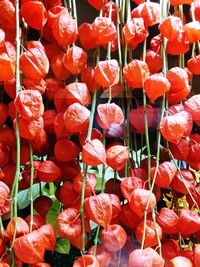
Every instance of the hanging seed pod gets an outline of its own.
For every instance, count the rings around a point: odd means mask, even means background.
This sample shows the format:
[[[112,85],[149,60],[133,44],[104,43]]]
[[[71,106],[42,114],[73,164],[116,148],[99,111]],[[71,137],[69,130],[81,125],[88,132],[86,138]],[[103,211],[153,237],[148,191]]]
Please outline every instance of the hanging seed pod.
[[[64,124],[67,131],[73,133],[80,132],[84,131],[88,127],[90,115],[90,111],[85,107],[82,105],[78,103],[74,103],[68,107],[64,114]]]
[[[9,147],[9,146],[6,145],[0,142],[0,166],[4,167],[5,166],[10,162],[11,156],[11,151]]]
[[[169,260],[175,257],[180,254],[180,249],[178,243],[173,239],[167,239],[162,242],[162,255],[165,261],[166,265],[169,264]]]
[[[114,103],[108,103],[104,104],[99,104],[97,108],[97,118],[96,118],[99,125],[102,129],[109,129],[113,126],[111,125],[121,125],[124,121],[124,116],[122,111],[120,107]]]
[[[110,60],[100,61],[96,67],[95,66],[94,75],[94,80],[99,86],[107,88],[116,84],[119,82],[119,66],[117,60],[114,59]]]
[[[46,132],[51,134],[55,134],[54,126],[54,122],[57,114],[57,111],[54,109],[50,109],[45,111],[43,116],[44,122],[44,128]]]
[[[116,224],[112,224],[103,229],[100,233],[100,236],[102,241],[102,245],[110,252],[115,252],[121,250],[124,246],[126,242],[127,238],[127,235],[123,228],[120,225]]]
[[[187,236],[196,232],[200,230],[200,218],[198,214],[190,210],[184,209],[182,209],[179,215],[178,228],[178,229],[181,233],[183,236]]]
[[[103,267],[108,267],[112,260],[112,258],[111,253],[110,253],[107,251],[105,249],[101,244],[98,244],[96,251],[96,257],[98,261],[100,266]],[[90,255],[94,255],[94,246],[93,246],[88,250],[88,254]]]
[[[92,128],[91,139],[91,140],[96,139],[100,140],[101,142],[102,138],[102,134],[98,129],[94,128]],[[88,131],[86,131],[88,130],[84,131],[80,134],[78,138],[79,138],[79,142],[81,146],[84,146],[86,144],[87,134]]]
[[[47,214],[52,205],[53,204],[52,199],[47,196],[40,196],[34,200],[33,204],[34,208],[39,214],[40,215],[43,217],[45,217]]]
[[[73,184],[70,182],[68,181],[64,183],[60,188],[60,199],[59,199],[63,204],[65,208],[67,208],[71,207],[74,202],[79,198],[79,196],[77,192],[73,190]],[[68,196],[67,198],[65,197]]]
[[[61,52],[60,52],[53,56],[50,63],[51,63],[51,68],[55,77],[58,81],[62,81],[67,79],[73,74],[64,66],[63,62],[63,59],[65,54]]]
[[[61,171],[59,167],[52,161],[50,160],[46,160],[41,163],[38,170],[38,179],[39,177],[40,181],[47,182],[52,182],[56,180],[60,177],[61,173]]]
[[[162,208],[157,216],[157,222],[161,227],[164,233],[169,234],[173,234],[178,232],[178,226],[179,218],[176,213],[172,210],[168,208],[164,207],[165,208]]]
[[[88,172],[86,175],[85,193],[85,197],[89,197],[91,194],[95,192],[95,188],[97,184],[97,179],[95,174],[91,173]],[[81,172],[75,176],[73,180],[73,190],[77,192],[79,194],[81,194],[82,190],[83,179],[84,177],[84,172]]]
[[[72,208],[68,208],[58,215],[56,222],[58,228],[59,236],[65,238],[75,238],[80,235],[81,235],[82,230],[81,225],[81,220],[79,217],[79,213],[76,209]]]
[[[99,263],[97,259],[94,255],[84,255],[80,257],[74,262],[73,267],[100,267]]]
[[[46,219],[43,217],[37,214],[35,214],[33,215],[32,230],[37,230],[41,227],[46,224]],[[25,220],[30,227],[31,216],[29,214],[25,219]]]
[[[189,193],[188,192],[182,180],[184,180],[184,181],[186,185],[189,189],[189,190],[193,188],[195,184],[195,181],[194,176],[193,176],[191,171],[185,169],[181,169],[179,173],[178,170],[171,184],[171,187],[176,191],[185,194]]]
[[[81,74],[81,81],[85,83],[90,91],[90,92],[94,92],[94,90],[96,90],[100,88],[100,86],[95,83],[94,76],[94,68],[92,67],[86,67]]]
[[[191,22],[190,22],[186,24],[185,24],[183,28],[186,34],[186,36],[187,40],[191,43],[194,43],[200,40],[200,22],[198,21],[193,21]]]
[[[29,227],[25,220],[20,217],[17,217],[17,222],[16,224],[15,218],[12,218],[9,222],[6,228],[6,232],[8,237],[10,241],[11,242],[12,242],[15,230],[15,226],[16,228],[16,238],[20,237],[21,236],[25,235],[29,233]]]
[[[15,48],[11,43],[7,42],[6,41],[3,48],[0,52],[0,81],[6,81],[11,80],[13,79],[15,75],[16,61],[16,53]]]
[[[91,196],[85,200],[84,205],[86,212],[90,219],[101,226],[105,228],[106,227],[110,224],[112,216],[112,205],[111,203],[109,194],[104,193],[100,193],[100,194],[93,196]]]
[[[105,148],[101,141],[98,140],[98,139],[94,139],[84,145],[82,151],[82,160],[86,165],[95,166],[102,164],[104,164],[106,161],[106,153]]]
[[[196,55],[198,56],[195,56],[191,58],[187,61],[187,65],[190,72],[195,75],[200,75],[200,66],[199,68],[200,62],[200,55]]]
[[[66,53],[63,58],[63,63],[66,68],[71,72],[69,73],[75,74],[79,74],[85,69],[87,61],[87,53],[81,48],[77,46],[74,46],[67,49]]]
[[[67,9],[63,9],[58,15],[52,26],[52,29],[53,35],[56,40],[60,46],[63,46],[70,45],[75,42],[78,36],[78,32],[76,24],[76,20],[70,17],[69,13]]]
[[[160,6],[158,3],[150,2],[140,3],[136,8],[135,7],[131,13],[131,17],[134,18],[138,18],[142,17],[144,21],[146,27],[152,26],[160,22]]]
[[[79,38],[81,45],[86,51],[95,48],[97,46],[96,39],[97,38],[93,36],[92,29],[92,24],[88,23],[85,22],[80,25],[78,29],[79,34]]]
[[[179,34],[179,32],[183,30],[183,26],[182,22],[180,18],[176,16],[170,16],[168,17],[161,22],[159,26],[159,30],[162,36],[166,38],[171,41],[177,38]]]
[[[200,117],[199,118],[200,114],[200,94],[196,94],[198,95],[195,95],[191,97],[187,100],[185,101],[184,105],[184,109],[191,114],[193,120],[196,121],[194,120],[198,121]]]
[[[103,17],[96,17],[94,21],[91,26],[92,33],[92,37],[95,38],[97,46],[98,45],[104,45],[115,40],[116,38],[116,29],[115,25],[109,18]]]
[[[106,152],[106,161],[107,165],[114,169],[114,170],[118,171],[122,169],[126,164],[128,160],[129,154],[128,147],[127,147],[120,145],[113,145],[107,149]]]
[[[15,27],[15,7],[12,1],[7,0],[3,0],[0,2],[1,18],[1,23],[5,25],[10,29],[15,29],[16,25]]]
[[[140,217],[144,215],[144,211],[145,211],[149,196],[150,198],[149,206],[147,212],[148,213],[150,213],[156,205],[156,198],[154,194],[155,193],[150,193],[150,191],[145,189],[140,188],[136,188],[131,194],[129,204],[131,209]]]
[[[29,121],[24,119],[22,116],[19,116],[18,120],[20,136],[28,140],[32,140],[36,139],[36,138],[40,132],[44,129],[44,122],[42,117],[37,118],[39,119],[29,120]],[[15,129],[16,127],[16,120],[13,121],[14,127]]]
[[[157,232],[160,239],[162,239],[162,229],[156,222],[156,226],[152,220],[147,219],[146,226],[146,232],[144,245],[145,249],[147,247],[152,247],[157,245],[158,243],[156,231],[156,227],[157,228]],[[137,226],[135,232],[136,237],[139,243],[143,242],[142,241],[144,226],[144,221],[142,220]]]
[[[153,74],[160,72],[163,66],[163,58],[157,53],[152,50],[147,50],[146,53],[146,62],[148,66],[150,73]],[[142,55],[140,59],[142,60]]]
[[[132,89],[139,88],[143,87],[145,79],[150,76],[150,72],[146,63],[146,62],[139,60],[133,59],[128,65],[123,68],[123,72],[125,79],[127,83]]]
[[[127,22],[123,28],[123,32],[125,40],[126,45],[130,45],[134,48],[133,49],[137,47],[137,45],[146,39],[148,35],[148,32],[145,26],[144,27],[144,22],[143,18],[134,18],[131,20],[127,21]]]
[[[129,267],[138,267],[138,266],[143,267],[147,267],[153,266],[153,260],[152,256],[148,251],[141,249],[135,249],[129,256]]]
[[[22,71],[25,76],[31,79],[43,79],[48,72],[49,70],[49,62],[44,48],[40,42],[38,41],[37,43],[36,40],[34,46],[29,46],[29,41],[27,44],[27,49],[20,57],[20,67]]]
[[[121,207],[120,218],[120,220],[123,224],[124,225],[129,228],[133,230],[135,230],[136,226],[137,226],[141,219],[135,212],[133,212],[129,205],[130,204],[126,204]]]
[[[22,3],[20,11],[21,16],[23,17],[25,21],[28,25],[30,27],[37,30],[41,30],[46,23],[47,21],[47,12],[42,2],[33,0],[31,1],[29,1]]]
[[[160,75],[156,74],[147,77],[144,83],[144,89],[151,102],[154,102],[158,97],[162,96],[170,90],[170,84],[167,78],[164,77]]]
[[[42,225],[38,230],[38,231],[43,238],[45,245],[45,250],[48,250],[52,252],[54,251],[54,248],[56,244],[56,233],[54,228],[52,224],[44,224],[46,225]]]
[[[176,144],[180,141],[182,137],[187,136],[189,135],[192,129],[192,123],[193,125],[192,118],[192,117],[189,112],[182,111],[175,114],[175,115],[163,117],[160,124],[160,131],[163,136],[166,140]]]
[[[186,39],[186,35],[184,31],[180,31],[178,37],[172,40],[169,40],[167,43],[167,54],[173,55],[177,55],[184,54],[189,51],[190,47],[189,45],[189,41]]]
[[[143,188],[144,184],[144,180],[136,176],[131,176],[133,177],[128,177],[122,178],[122,180],[120,186],[122,193],[125,199],[130,200],[130,197],[133,191],[137,188]]]
[[[80,151],[80,149],[78,145],[77,145],[72,141],[66,138],[61,138],[63,139],[58,139],[55,144],[54,149],[54,153],[56,160],[63,162],[68,162],[74,160],[79,155]]]
[[[86,84],[85,83],[81,83],[76,82],[69,84],[66,87],[66,101],[68,106],[74,103],[79,103],[83,105],[83,106],[87,106],[90,104],[91,100],[90,94]]]
[[[186,257],[180,256],[179,256],[172,258],[169,262],[169,267],[177,267],[181,266],[188,267],[193,267],[193,264],[191,260]]]
[[[172,181],[175,175],[177,170],[173,163],[169,162],[164,162],[160,164],[159,164],[156,176],[155,184],[162,188],[168,188]],[[156,167],[152,167],[150,172],[150,176],[152,180],[153,180]]]

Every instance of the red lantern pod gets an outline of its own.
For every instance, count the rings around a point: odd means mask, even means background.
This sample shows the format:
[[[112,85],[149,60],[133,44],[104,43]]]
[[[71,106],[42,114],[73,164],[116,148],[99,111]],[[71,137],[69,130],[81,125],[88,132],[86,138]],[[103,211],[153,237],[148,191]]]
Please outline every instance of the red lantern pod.
[[[58,139],[56,143],[55,142],[54,150],[54,154],[57,161],[66,162],[74,160],[79,155],[80,151],[80,149],[78,145],[77,145],[72,141],[66,138],[61,138],[63,139]]]
[[[200,204],[200,196],[199,189],[199,185],[196,186],[191,188],[190,187],[190,191],[194,200],[196,201],[199,206]],[[187,203],[188,202],[190,208],[191,206],[191,209],[194,205],[194,203],[190,195],[188,193],[186,196]]]
[[[52,199],[47,196],[39,196],[39,197],[35,199],[33,204],[34,208],[39,214],[40,215],[43,217],[45,217],[47,214],[52,205],[53,204]]]
[[[143,18],[134,18],[131,20],[127,21],[127,22],[123,28],[123,32],[125,40],[126,45],[130,45],[134,48],[140,43],[146,39],[148,35],[148,32],[145,26],[144,27],[144,22]]]
[[[189,86],[184,87],[186,88],[178,89],[177,91],[177,88],[172,88],[171,86],[171,90],[168,92],[167,97],[169,104],[172,105],[177,104],[186,99],[189,94],[191,90],[191,87]]]
[[[59,178],[61,174],[61,170],[60,169],[54,162],[50,160],[45,160],[47,161],[44,161],[40,164],[38,172],[38,177],[40,181],[47,182],[53,182]]]
[[[180,249],[178,243],[173,239],[168,239],[168,238],[162,242],[162,255],[165,261],[166,265],[168,266],[167,264],[169,264],[169,260],[175,257],[180,254]]]
[[[94,139],[84,145],[82,151],[82,160],[86,165],[95,166],[102,164],[104,164],[106,161],[106,153],[105,148],[101,141],[98,140],[98,139]]]
[[[82,71],[81,76],[81,81],[85,83],[90,91],[90,92],[94,92],[94,90],[96,90],[100,88],[100,86],[96,84],[95,85],[94,74],[94,68],[90,67],[87,67]]]
[[[16,109],[23,118],[28,121],[36,119],[43,115],[44,111],[44,107],[41,94],[36,90],[23,90],[21,91],[20,91],[14,102],[15,106]]]
[[[50,100],[53,100],[56,92],[60,89],[65,89],[65,85],[64,83],[53,78],[49,78],[45,80],[46,85],[46,89],[45,93],[46,97]]]
[[[10,191],[9,187],[2,181],[0,181],[0,197],[1,195],[0,200],[0,208],[3,207],[6,201],[7,198],[8,200],[8,196],[10,192]]]
[[[73,184],[70,182],[65,182],[60,188],[60,200],[63,204],[65,208],[71,207],[74,202],[76,202],[76,201],[79,197],[78,193],[77,192],[73,190]],[[67,198],[65,197],[68,196]]]
[[[67,49],[66,53],[63,58],[63,63],[66,68],[73,74],[79,74],[85,69],[87,61],[87,54],[83,49],[79,47],[74,45],[74,46]]]
[[[170,162],[167,161],[160,164],[159,163],[158,169],[156,175],[156,177],[155,184],[162,188],[168,188],[172,181],[175,175],[177,170],[174,164]],[[155,173],[156,167],[152,167],[154,168],[151,168],[150,175],[151,179],[153,180]]]
[[[3,168],[2,167],[4,177],[1,179],[3,183],[4,182],[8,187],[11,187],[13,183],[15,175],[16,169],[16,168],[15,164],[11,163],[10,163],[7,165]],[[5,200],[3,200],[3,203],[5,203]]]
[[[40,42],[38,42],[38,47],[32,47],[27,50],[20,56],[20,67],[24,75],[29,78],[38,80],[43,79],[48,72],[49,70],[49,62],[43,46],[42,46]]]
[[[97,224],[105,228],[106,227],[110,224],[112,217],[112,205],[111,203],[109,194],[104,193],[100,193],[100,194],[92,196],[88,197],[90,198],[85,199],[84,206],[87,214],[89,218]]]
[[[91,140],[96,139],[100,140],[101,142],[102,138],[102,134],[98,129],[94,128],[92,128],[91,139]],[[81,146],[83,146],[87,143],[86,142],[88,131],[89,130],[84,131],[80,134],[78,138],[79,138],[79,142]]]
[[[170,89],[170,84],[167,78],[164,77],[160,75],[156,74],[155,74],[148,77],[147,77],[144,83],[144,89],[151,102],[154,102],[158,97],[162,96],[167,93]]]
[[[146,53],[146,62],[148,66],[150,73],[153,74],[160,72],[162,68],[163,64],[163,58],[158,54],[160,53],[157,53],[152,50],[147,50]],[[141,58],[139,59],[142,59],[142,55]]]
[[[139,134],[145,134],[145,130],[144,115],[144,107],[142,106],[140,106],[135,109],[132,109],[129,114],[129,118],[131,126],[134,131]],[[148,124],[148,128],[152,127],[155,119],[157,120],[157,116],[155,116],[155,112],[151,105],[147,105],[147,110]]]
[[[109,1],[107,0],[87,0],[88,3],[96,9],[99,10],[103,7],[101,6],[103,6]]]
[[[129,267],[139,267],[137,266],[143,267],[147,267],[153,266],[153,260],[152,256],[148,251],[141,249],[135,249],[131,254],[130,252],[129,259]]]
[[[102,245],[110,252],[115,252],[121,250],[124,246],[126,242],[127,238],[127,235],[124,229],[120,225],[116,224],[112,224],[101,230],[100,235],[102,241]]]
[[[128,177],[122,178],[121,184],[120,185],[122,193],[125,199],[130,200],[130,197],[133,191],[137,188],[143,188],[144,184],[144,180],[140,178],[139,178],[136,176],[131,176],[133,177]]]
[[[114,103],[107,103],[105,104],[99,104],[97,108],[97,121],[99,125],[102,129],[109,129],[113,126],[111,125],[121,125],[124,121],[124,116],[122,111],[120,107]]]
[[[43,217],[39,215],[35,214],[34,213],[33,218],[32,230],[36,230],[40,228],[41,227],[46,224],[46,219]],[[25,220],[28,224],[30,227],[30,223],[31,217],[29,214],[25,219]]]
[[[66,86],[66,99],[67,105],[70,105],[74,103],[79,103],[85,106],[89,105],[91,101],[90,93],[88,89],[86,84],[85,83],[73,82],[75,83],[71,83]]]
[[[120,213],[121,209],[121,205],[119,197],[115,194],[109,194],[112,205],[112,222],[114,218],[115,219],[118,219],[118,217]]]
[[[1,52],[0,55],[0,81],[7,81],[13,79],[15,74],[15,69],[16,65],[15,58],[11,57],[13,56],[5,52]]]
[[[69,16],[69,14],[68,9],[60,5],[57,5],[53,7],[48,10],[48,24],[52,29],[53,25],[58,17],[60,13],[60,12],[64,10],[65,11],[67,16]]]
[[[96,42],[96,44],[101,46],[113,41],[116,39],[116,29],[115,25],[109,18],[103,17],[96,17],[94,21],[91,26],[92,34],[93,38],[95,38]]]
[[[42,262],[44,259],[45,245],[42,235],[38,232],[40,231],[35,230],[30,233],[20,237],[15,240],[14,245],[14,251],[17,258],[23,262],[29,264],[34,264],[40,262]]]
[[[181,172],[179,174],[178,170],[171,184],[171,187],[176,191],[183,194],[187,194],[188,192],[184,184],[185,183],[189,190],[194,187],[195,183],[195,181],[194,176],[193,176],[191,171],[184,169],[179,171]],[[184,183],[181,181],[184,180]]]
[[[82,235],[79,236],[75,238],[70,238],[69,240],[71,245],[72,245],[80,250],[82,250]],[[85,235],[84,243],[85,247],[88,241],[87,235]]]
[[[169,69],[167,73],[167,78],[169,81],[171,85],[171,87],[170,91],[176,91],[177,89],[181,89],[185,88],[188,84],[188,77],[187,72],[183,69],[179,67],[174,67],[170,69]],[[174,88],[176,89],[173,89]]]
[[[189,112],[182,111],[173,115],[162,118],[160,125],[160,131],[163,136],[166,140],[176,144],[180,141],[182,137],[187,136],[189,135],[192,130],[192,126],[193,122],[192,121],[192,117]]]
[[[196,94],[198,95],[194,95],[187,100],[185,101],[184,105],[184,109],[190,114],[191,114],[193,120],[196,121],[194,120],[198,121],[200,117],[200,94]]]
[[[162,208],[156,218],[157,222],[161,227],[164,233],[169,234],[174,234],[178,232],[178,226],[179,218],[176,213],[172,210],[168,208],[164,207],[165,208]]]
[[[189,51],[190,48],[189,43],[186,38],[186,35],[184,31],[180,31],[178,37],[172,40],[169,40],[167,43],[167,54],[173,55],[177,55],[184,54]]]
[[[80,257],[74,262],[73,267],[100,267],[99,263],[96,257],[97,256],[91,255],[84,255]]]
[[[15,218],[12,218],[9,222],[6,228],[6,233],[11,243],[14,235],[15,230],[14,230],[16,226],[16,238],[17,238],[24,235],[29,233],[29,226],[26,222],[25,220],[20,217],[17,217],[17,221],[16,223]]]
[[[97,184],[97,179],[95,174],[91,173],[87,173],[86,176],[85,193],[85,197],[89,197],[91,194],[95,192],[95,188]],[[82,187],[84,176],[85,175],[84,172],[81,172],[75,176],[73,180],[73,190],[79,194],[81,194],[82,190]]]
[[[65,238],[75,238],[81,235],[82,229],[81,224],[81,220],[79,217],[79,213],[76,209],[72,208],[67,208],[69,209],[65,209],[62,213],[61,212],[58,216],[56,220],[57,228],[58,228],[59,236]]]
[[[187,61],[187,66],[190,72],[195,75],[200,75],[200,55],[196,55],[198,56],[195,56],[191,58]]]
[[[44,127],[45,131],[51,134],[55,134],[54,126],[54,122],[57,114],[57,111],[54,109],[50,109],[45,111],[43,116],[44,122]]]
[[[144,250],[149,253],[153,259],[153,263],[152,267],[154,266],[155,267],[163,267],[165,266],[165,262],[163,258],[153,249],[149,247]]]
[[[106,151],[106,161],[107,165],[114,169],[114,170],[118,171],[122,169],[126,164],[128,160],[129,156],[129,152],[128,147],[127,147],[120,145],[111,145]]]
[[[66,101],[67,93],[66,89],[64,88],[60,89],[58,89],[55,94],[54,97],[54,105],[57,111],[60,112],[65,112],[65,110],[66,110],[68,106]]]
[[[103,267],[108,267],[112,260],[112,256],[111,253],[110,253],[106,250],[105,249],[102,245],[98,244],[96,251],[96,257],[98,261],[100,266]],[[94,246],[93,246],[88,250],[88,254],[90,255],[94,255]]]
[[[161,35],[162,34],[159,34],[153,37],[152,38],[150,42],[150,46],[151,48],[155,53],[159,53],[160,52],[160,48],[163,42]]]
[[[147,212],[148,213],[150,213],[156,205],[156,198],[154,194],[155,193],[150,193],[150,191],[145,189],[140,188],[136,188],[131,194],[129,204],[130,208],[139,216],[142,217],[146,208],[147,202],[148,204],[148,199],[150,198],[149,206]]]
[[[200,230],[200,218],[198,214],[190,210],[184,209],[182,209],[179,215],[178,228],[179,232],[180,231],[183,236],[187,236],[196,232],[199,230]]]
[[[168,17],[161,22],[159,26],[159,30],[162,36],[166,38],[171,41],[177,38],[180,32],[181,31],[183,30],[183,26],[182,21],[179,17],[175,16],[170,16]]]
[[[57,139],[67,137],[71,135],[71,132],[69,132],[65,129],[64,118],[64,113],[62,112],[58,112],[56,116],[54,122],[54,129]]]
[[[34,140],[44,127],[44,122],[42,117],[40,117],[37,119],[29,121],[25,120],[22,116],[19,116],[18,120],[20,135],[21,137],[26,139],[29,140]],[[16,120],[14,120],[13,125],[14,123],[14,128],[16,128]]]
[[[145,79],[150,76],[150,72],[148,68],[148,66],[145,61],[138,60],[134,59],[127,65],[123,68],[123,71],[124,77],[127,83],[132,89],[139,88],[143,87]]]
[[[187,40],[191,43],[194,43],[200,40],[200,22],[198,21],[194,21],[190,22],[184,25],[183,29],[184,29],[186,36]]]
[[[2,0],[0,4],[1,16],[1,23],[5,25],[10,29],[15,29],[15,7],[13,2],[8,0]]]
[[[47,12],[42,2],[33,0],[31,1],[30,1],[22,3],[20,11],[21,16],[23,17],[28,26],[37,30],[41,30],[46,23],[47,21]]]
[[[70,71],[67,69],[63,63],[63,61],[64,53],[59,52],[61,53],[54,55],[56,56],[53,56],[50,63],[51,63],[51,68],[56,79],[59,81],[65,80],[71,76],[69,75],[72,75]]]
[[[115,3],[113,2],[111,5],[111,20],[115,23],[116,23],[117,17],[117,7]],[[109,19],[110,4],[109,2],[105,3],[104,4],[102,8],[103,10],[103,17],[108,17]]]
[[[180,266],[189,267],[193,267],[193,264],[191,260],[186,257],[182,256],[178,256],[173,258],[169,261],[169,267],[182,267]]]
[[[56,40],[60,46],[63,46],[70,45],[76,41],[78,34],[76,23],[76,20],[70,17],[68,12],[67,9],[63,9],[58,15],[56,20],[55,21],[52,26],[53,35]]]
[[[5,86],[3,88],[6,93],[11,99],[15,99],[16,95],[16,81],[15,76],[13,79],[5,81],[4,81],[3,85]]]
[[[72,133],[81,132],[85,130],[89,123],[90,113],[90,112],[87,108],[82,105],[78,103],[74,103],[68,107],[64,114],[64,124],[67,131]]]
[[[136,213],[132,211],[129,205],[130,204],[126,204],[122,206],[121,207],[121,211],[119,217],[120,215],[120,220],[124,226],[125,226],[133,230],[135,230],[136,226],[137,226],[141,219],[141,217],[139,217]]]
[[[8,113],[8,109],[6,105],[7,104],[2,103],[0,103],[0,126],[5,123],[5,122],[7,118],[7,114],[8,116],[7,111]]]
[[[93,36],[92,31],[92,25],[89,23],[85,23],[87,22],[83,23],[82,23],[78,29],[79,34],[79,38],[81,45],[82,46],[84,50],[89,50],[95,48],[97,45],[96,41],[96,37]]]
[[[198,244],[194,249],[194,261],[195,267],[199,266],[200,264],[200,247]]]
[[[146,27],[152,26],[160,22],[160,6],[158,3],[150,2],[140,3],[136,8],[135,7],[131,13],[131,17],[134,18],[138,18],[142,17],[144,21]]]
[[[7,165],[10,161],[11,157],[11,152],[10,147],[0,142],[0,166],[2,166],[2,167]]]
[[[28,142],[27,143],[24,139],[21,143],[20,150],[20,164],[23,165],[29,161],[30,157],[30,148]],[[17,159],[16,153],[17,155],[16,151],[16,147],[13,147],[12,152],[12,160],[16,165],[16,157]]]
[[[119,66],[117,60],[113,59],[110,60],[100,61],[96,67],[95,66],[94,75],[94,80],[98,85],[102,87],[106,87],[106,88],[114,85],[118,83],[119,81]]]
[[[147,218],[146,225],[146,232],[144,245],[145,249],[147,247],[152,247],[157,245],[158,244],[157,235],[158,233],[158,235],[160,240],[162,239],[162,228],[157,223],[155,224],[152,220],[148,219]],[[135,232],[136,237],[139,243],[143,242],[142,241],[143,234],[144,228],[144,220],[142,220],[137,226]],[[156,235],[156,227],[157,229],[157,233]]]

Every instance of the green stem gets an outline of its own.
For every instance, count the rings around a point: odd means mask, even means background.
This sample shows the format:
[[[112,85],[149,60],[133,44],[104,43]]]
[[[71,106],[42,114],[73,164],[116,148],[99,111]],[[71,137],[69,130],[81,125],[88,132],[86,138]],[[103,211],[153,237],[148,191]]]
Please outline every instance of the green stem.
[[[29,143],[30,155],[30,163],[31,167],[30,180],[30,232],[32,232],[33,222],[33,190],[34,174],[34,167],[33,154],[32,147],[31,143]]]
[[[13,248],[16,236],[17,220],[18,215],[17,204],[17,197],[19,184],[20,170],[20,138],[19,129],[18,118],[18,114],[16,111],[16,128],[15,132],[16,138],[16,170],[14,180],[12,187],[11,195],[11,199],[13,199],[14,203],[11,202],[11,219],[14,215],[15,226],[14,229],[13,238],[11,246],[11,248]],[[16,24],[16,97],[21,89],[20,78],[20,33],[19,4],[19,0],[16,0],[15,14]],[[14,265],[14,260],[11,259],[12,265]]]

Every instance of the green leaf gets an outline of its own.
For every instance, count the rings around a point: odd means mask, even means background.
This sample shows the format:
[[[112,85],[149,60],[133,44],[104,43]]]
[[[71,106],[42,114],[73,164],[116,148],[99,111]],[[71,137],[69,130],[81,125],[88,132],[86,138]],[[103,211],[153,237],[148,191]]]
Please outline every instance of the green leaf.
[[[48,214],[46,216],[47,223],[48,223],[52,224],[56,229],[56,219],[60,212],[60,205],[61,205],[59,201],[56,199],[52,199],[53,203],[49,211],[48,210]]]
[[[63,254],[69,254],[70,248],[70,243],[68,239],[62,238],[58,238],[56,243],[55,250],[57,252]]]
[[[30,195],[31,191],[30,188],[28,189],[22,190],[18,193],[17,197],[17,201],[19,209],[23,209],[27,207],[30,203]],[[34,184],[32,189],[33,193],[33,200],[35,200],[40,194],[40,184],[38,183],[36,184]],[[41,183],[41,187],[42,189],[45,185],[45,183]]]

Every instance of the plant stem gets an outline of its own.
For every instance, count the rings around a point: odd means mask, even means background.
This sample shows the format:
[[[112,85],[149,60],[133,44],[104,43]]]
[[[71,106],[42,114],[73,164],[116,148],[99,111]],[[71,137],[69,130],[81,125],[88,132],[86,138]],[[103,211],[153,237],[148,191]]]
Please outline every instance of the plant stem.
[[[32,232],[33,222],[33,188],[34,172],[34,167],[33,154],[32,147],[31,143],[29,143],[30,155],[30,163],[31,167],[30,180],[30,232]]]

